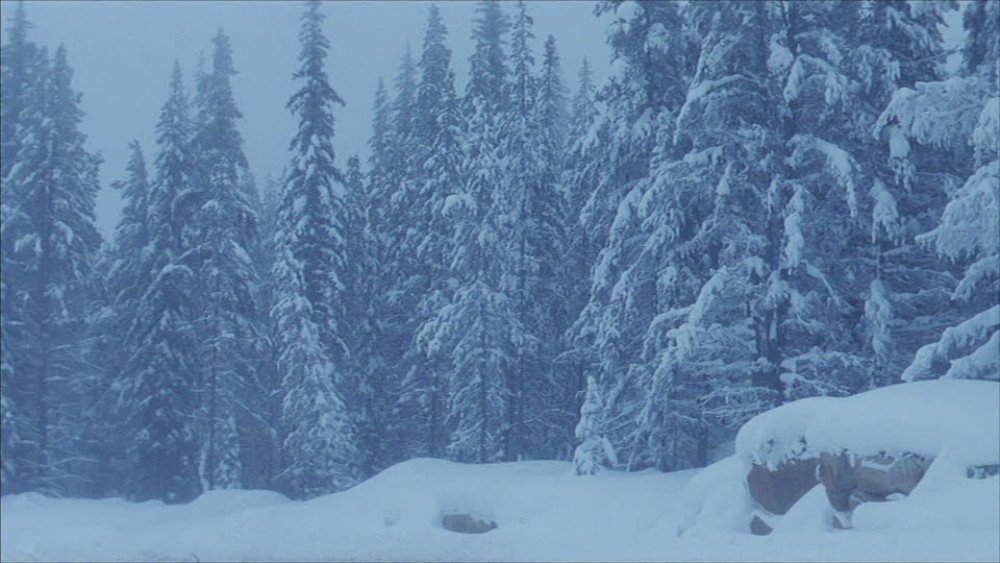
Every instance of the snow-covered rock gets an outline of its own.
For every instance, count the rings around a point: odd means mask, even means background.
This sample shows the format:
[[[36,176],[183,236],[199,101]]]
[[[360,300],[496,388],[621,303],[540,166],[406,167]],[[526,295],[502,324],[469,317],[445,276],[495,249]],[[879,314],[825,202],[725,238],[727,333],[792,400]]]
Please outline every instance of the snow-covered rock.
[[[785,460],[818,457],[821,452],[839,453],[845,449],[857,456],[910,452],[962,467],[963,474],[966,467],[1000,463],[1000,385],[994,382],[962,380],[935,380],[894,385],[843,398],[812,398],[789,403],[753,418],[742,427],[737,436],[736,452],[748,470],[754,463],[772,468]]]
[[[804,459],[802,460],[792,460],[778,464],[773,470],[761,465],[753,464],[747,474],[747,482],[751,495],[760,507],[773,514],[780,515],[784,514],[805,494],[815,487],[818,483],[816,475],[817,459]]]
[[[1000,384],[983,381],[950,381],[944,380],[895,385],[846,398],[813,398],[792,402],[762,414],[747,422],[738,434],[736,448],[756,510],[746,526],[755,534],[767,534],[787,512],[821,481],[841,527],[849,527],[854,509],[863,502],[893,500],[914,492],[933,462],[951,476],[990,477],[1000,465]]]

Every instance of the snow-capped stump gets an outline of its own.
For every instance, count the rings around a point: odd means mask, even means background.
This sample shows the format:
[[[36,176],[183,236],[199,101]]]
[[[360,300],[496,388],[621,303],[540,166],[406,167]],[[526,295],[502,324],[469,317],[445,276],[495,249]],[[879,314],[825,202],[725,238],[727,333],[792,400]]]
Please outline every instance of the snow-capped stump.
[[[840,527],[850,527],[852,510],[863,502],[892,500],[912,493],[934,464],[941,475],[970,477],[987,476],[1000,464],[1000,385],[989,381],[939,380],[895,385],[844,398],[813,398],[792,402],[757,416],[745,424],[737,436],[736,451],[747,472],[747,483],[757,511],[749,525],[754,533],[767,533],[775,524],[774,516],[784,514],[809,488],[808,466],[816,470],[812,483],[821,481]]]

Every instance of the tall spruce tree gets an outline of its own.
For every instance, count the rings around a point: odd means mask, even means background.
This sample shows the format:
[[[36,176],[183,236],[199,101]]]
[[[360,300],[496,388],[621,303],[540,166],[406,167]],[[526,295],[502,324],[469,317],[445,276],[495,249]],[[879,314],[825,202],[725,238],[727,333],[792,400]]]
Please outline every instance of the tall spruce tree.
[[[462,180],[459,174],[462,162],[460,110],[454,84],[454,74],[451,68],[451,52],[445,44],[447,31],[437,5],[432,5],[429,12],[421,55],[418,65],[420,74],[415,111],[414,140],[417,149],[415,179],[419,196],[417,256],[424,267],[422,293],[415,312],[419,323],[411,352],[413,368],[405,381],[403,411],[417,420],[420,433],[415,440],[418,449],[414,454],[443,457],[447,440],[445,411],[450,362],[446,353],[426,339],[425,328],[434,321],[437,312],[450,298],[454,276],[449,264],[451,226],[446,205],[448,197],[462,191]]]
[[[8,43],[2,46],[2,62],[0,62],[0,77],[3,81],[0,128],[0,178],[5,178],[13,165],[20,148],[22,133],[22,113],[29,101],[28,96],[33,78],[32,73],[36,69],[35,60],[39,53],[39,47],[27,37],[31,25],[26,17],[23,0],[20,0],[8,25]]]
[[[546,375],[548,366],[542,365],[540,324],[545,322],[544,311],[531,310],[538,306],[544,308],[546,300],[543,294],[545,290],[539,279],[546,257],[540,255],[540,245],[558,241],[558,236],[546,231],[546,219],[554,219],[552,210],[543,208],[552,204],[553,198],[542,198],[542,163],[539,159],[540,140],[533,113],[536,102],[536,90],[533,53],[529,42],[533,39],[532,21],[524,2],[519,1],[511,30],[510,53],[511,64],[508,101],[509,105],[496,107],[500,139],[499,156],[504,165],[493,212],[497,217],[501,239],[505,241],[504,255],[496,257],[501,273],[500,288],[512,301],[517,319],[525,330],[513,345],[515,355],[502,383],[506,395],[503,430],[504,460],[515,461],[525,454],[527,404],[531,395],[526,378],[530,373],[537,377]]]
[[[277,218],[280,184],[273,176],[268,175],[257,199],[259,243],[252,258],[260,281],[256,291],[258,324],[261,335],[254,376],[247,394],[244,415],[250,431],[244,443],[244,450],[247,460],[246,478],[243,483],[246,488],[268,489],[280,486],[276,478],[283,469],[281,456],[283,429],[281,411],[281,382],[277,367],[278,355],[278,337],[276,324],[271,314],[278,291],[278,283],[270,273],[276,258],[275,234],[277,230]]]
[[[168,502],[187,502],[201,491],[198,473],[198,446],[196,440],[197,388],[199,359],[194,321],[200,307],[194,296],[194,273],[185,262],[186,242],[183,233],[185,218],[180,202],[191,187],[189,142],[191,134],[187,98],[184,91],[180,67],[175,63],[170,81],[168,98],[162,108],[156,129],[158,150],[154,177],[145,198],[149,209],[141,209],[137,200],[142,191],[134,186],[126,190],[128,207],[145,218],[147,242],[144,251],[131,255],[129,271],[133,272],[138,290],[127,307],[117,306],[115,312],[124,333],[128,335],[123,344],[125,354],[113,387],[117,399],[114,410],[130,439],[125,445],[127,494],[136,500],[158,499]],[[128,299],[132,295],[125,284],[119,288],[118,299]],[[141,174],[133,174],[129,184],[140,184]],[[134,222],[124,215],[121,227]],[[119,228],[121,234],[132,232],[134,228]]]
[[[998,131],[1000,96],[997,83],[1000,42],[996,36],[998,8],[991,4],[968,4],[964,18],[967,33],[960,75],[946,80],[920,83],[899,89],[878,121],[880,136],[888,142],[890,161],[910,177],[940,176],[942,163],[948,164],[946,171],[961,177],[962,185],[951,193],[938,221],[926,232],[916,236],[916,242],[934,251],[942,258],[960,268],[962,273],[949,298],[948,307],[958,314],[957,318],[918,350],[902,374],[905,381],[942,377],[953,378],[996,379],[1000,364],[996,351],[1000,341],[1000,307],[997,297],[1000,286],[1000,247],[998,219],[1000,215],[1000,172]]]
[[[509,376],[514,366],[521,329],[515,303],[510,298],[503,274],[509,256],[509,245],[503,238],[503,219],[500,201],[504,175],[501,123],[510,91],[504,46],[509,20],[496,1],[483,1],[478,5],[473,35],[476,46],[470,61],[470,75],[465,98],[465,147],[462,174],[465,179],[463,190],[445,202],[447,213],[454,218],[451,264],[458,282],[450,303],[442,308],[431,326],[424,328],[430,341],[452,355],[453,370],[449,390],[449,420],[453,432],[447,451],[460,460],[482,462],[503,459],[510,444],[505,438],[510,431]]]
[[[707,465],[712,454],[711,447],[730,437],[746,418],[780,401],[781,383],[767,353],[771,328],[758,311],[767,294],[766,239],[759,230],[766,217],[766,191],[772,180],[780,137],[770,85],[767,48],[778,25],[773,3],[691,5],[690,23],[702,39],[698,63],[673,133],[673,146],[661,151],[653,189],[642,196],[638,209],[651,205],[668,185],[672,185],[670,201],[697,200],[688,213],[672,206],[646,218],[646,225],[658,227],[646,248],[672,241],[673,250],[690,256],[660,266],[655,272],[657,310],[666,312],[650,325],[649,336],[659,333],[666,337],[665,346],[650,349],[653,339],[646,340],[647,351],[655,351],[655,366],[644,386],[652,390],[640,411],[638,436],[644,447],[640,458],[653,454],[660,468]],[[671,153],[682,158],[669,164]],[[673,216],[673,227],[665,222]]]
[[[112,330],[121,343],[117,348],[121,356],[110,362],[114,365],[120,365],[128,359],[132,326],[138,305],[149,284],[150,240],[150,205],[151,187],[145,159],[138,141],[132,141],[129,146],[130,154],[126,167],[124,179],[111,185],[120,192],[124,205],[112,243],[106,251],[106,287],[110,296],[108,300],[113,313]]]
[[[466,114],[473,112],[476,99],[482,99],[490,106],[499,106],[505,101],[508,90],[506,83],[508,71],[506,63],[505,46],[504,38],[510,26],[510,21],[497,0],[481,0],[477,5],[472,37],[475,42],[474,52],[469,59],[470,66],[469,77],[466,87],[464,103]]]
[[[447,447],[448,454],[460,460],[481,462],[503,459],[507,429],[503,416],[510,413],[505,404],[509,399],[508,380],[516,353],[516,343],[522,333],[513,304],[505,290],[502,266],[509,250],[502,234],[499,202],[503,173],[500,123],[508,90],[503,36],[510,24],[497,2],[483,1],[478,6],[473,33],[476,49],[470,60],[470,78],[463,103],[463,159],[460,170],[463,186],[442,199],[441,212],[451,223],[447,262],[451,271],[449,300],[437,306],[437,312],[422,324],[418,337],[419,345],[429,357],[440,355],[451,359],[448,389],[447,423],[451,432]]]
[[[452,357],[452,376],[449,385],[448,417],[452,432],[447,450],[457,460],[480,463],[500,460],[504,458],[503,419],[509,394],[506,390],[507,378],[517,354],[516,347],[523,332],[513,303],[501,285],[501,257],[506,256],[506,241],[502,239],[496,202],[503,167],[499,155],[498,125],[485,100],[478,99],[474,114],[468,122],[468,148],[462,170],[466,178],[462,192],[450,195],[445,203],[447,215],[455,222],[450,263],[455,273],[456,287],[449,303],[440,308],[435,318],[422,329],[429,350],[442,349]]]
[[[538,266],[530,295],[529,318],[525,321],[534,324],[540,343],[540,376],[528,386],[529,397],[537,397],[528,409],[528,417],[547,430],[541,432],[527,431],[532,456],[569,458],[575,444],[574,431],[579,412],[578,398],[582,398],[585,387],[568,365],[554,360],[565,350],[562,336],[575,318],[576,310],[566,289],[565,281],[573,276],[575,263],[570,260],[570,202],[563,183],[563,175],[569,122],[560,61],[553,35],[546,38],[536,89],[536,101],[532,111],[539,165],[535,191],[529,205],[533,227],[528,234],[529,246],[534,249]]]
[[[348,158],[344,178],[347,191],[346,197],[347,273],[344,278],[348,281],[347,293],[350,297],[345,308],[351,331],[348,344],[351,351],[349,391],[352,419],[356,434],[359,477],[367,479],[393,463],[397,456],[401,441],[391,425],[397,382],[389,378],[378,347],[382,331],[379,322],[379,294],[370,280],[378,276],[379,270],[368,233],[367,209],[369,198],[360,159],[356,154]]]
[[[300,34],[300,68],[292,77],[302,85],[288,102],[288,109],[299,118],[299,128],[291,143],[292,157],[279,203],[276,259],[273,274],[279,282],[273,315],[276,319],[279,343],[279,371],[285,391],[282,410],[286,433],[284,444],[289,465],[284,475],[296,496],[312,496],[351,486],[358,477],[358,456],[355,432],[347,404],[350,381],[346,308],[348,281],[348,230],[347,189],[333,159],[334,105],[344,103],[328,81],[324,65],[330,44],[321,30],[324,18],[318,1],[307,2]]]
[[[14,357],[15,391],[24,390],[26,404],[31,404],[30,427],[24,434],[26,458],[22,465],[24,479],[35,489],[66,493],[86,491],[87,484],[80,468],[86,461],[74,425],[81,422],[82,403],[92,396],[98,373],[80,360],[85,357],[85,318],[91,294],[88,285],[100,238],[93,221],[95,200],[98,189],[97,168],[101,159],[85,150],[85,137],[79,130],[80,115],[79,96],[71,87],[72,74],[64,47],[60,46],[50,64],[44,49],[32,61],[18,125],[20,143],[4,182],[5,202],[10,211],[4,222],[5,280],[8,285],[8,300],[16,302],[15,319],[19,326],[6,343]]]
[[[18,474],[18,464],[14,453],[19,444],[19,427],[23,414],[19,412],[10,386],[14,383],[14,374],[11,355],[5,345],[0,351],[0,386],[7,388],[0,391],[0,494],[5,494],[11,485],[15,484]],[[5,306],[7,302],[7,287],[5,281],[0,277],[0,304]],[[8,342],[6,323],[1,323],[0,328],[0,337],[4,342]]]
[[[570,332],[577,361],[583,364],[602,390],[603,420],[623,420],[613,432],[599,428],[614,447],[622,450],[619,460],[632,467],[661,463],[663,446],[648,447],[652,430],[666,431],[668,425],[648,420],[655,413],[670,412],[670,407],[653,407],[646,402],[656,354],[665,339],[653,335],[669,317],[663,312],[674,307],[665,284],[672,260],[670,244],[663,240],[668,231],[664,219],[674,213],[671,196],[643,196],[658,188],[659,170],[651,175],[651,168],[674,159],[673,133],[692,67],[683,19],[676,3],[603,4],[599,10],[614,13],[609,41],[619,69],[600,95],[608,108],[576,144],[570,189],[575,207],[579,210],[577,247],[583,262],[591,264],[589,299]],[[646,409],[647,422],[640,422],[640,409]],[[599,158],[601,164],[589,165],[584,160]],[[587,112],[588,103],[580,100],[581,112]]]
[[[398,256],[399,224],[392,220],[398,208],[395,202],[399,177],[396,154],[398,149],[392,114],[392,105],[383,80],[378,78],[372,109],[372,134],[369,140],[368,174],[364,183],[363,209],[363,263],[354,266],[365,273],[366,286],[361,301],[368,300],[371,317],[367,319],[370,342],[366,345],[369,367],[364,375],[375,385],[377,381],[388,397],[382,417],[384,456],[375,456],[379,465],[388,464],[410,457],[420,450],[416,419],[418,407],[404,389],[404,355],[411,350],[410,318],[406,315],[396,289],[401,285],[400,271],[395,266]]]
[[[568,392],[564,399],[566,403],[560,408],[572,414],[573,420],[583,415],[581,411],[585,396],[579,391],[586,386],[588,367],[593,363],[595,355],[588,345],[578,345],[576,339],[576,321],[589,299],[590,270],[596,251],[591,243],[592,233],[580,223],[580,214],[602,164],[594,155],[599,146],[591,132],[597,119],[596,90],[588,61],[585,57],[577,74],[578,83],[572,102],[567,142],[563,158],[564,169],[560,179],[566,201],[565,234],[565,252],[561,282],[564,292],[564,305],[570,323],[561,336],[563,352],[556,358],[556,365],[566,385],[576,391],[571,396]]]
[[[256,242],[256,212],[241,182],[248,167],[237,125],[240,114],[233,97],[231,78],[235,73],[229,37],[220,29],[213,39],[212,69],[200,80],[196,124],[191,143],[192,166],[194,177],[192,189],[184,197],[185,214],[193,220],[185,235],[191,247],[186,256],[203,292],[198,296],[203,302],[202,316],[197,322],[202,348],[203,371],[201,385],[202,408],[200,440],[202,445],[201,474],[206,489],[239,487],[241,482],[240,430],[237,419],[243,394],[253,374],[258,334],[254,301],[256,274],[251,258]]]
[[[24,217],[14,218],[22,213],[21,204],[8,177],[28,131],[25,127],[26,116],[24,110],[29,104],[34,80],[41,79],[37,74],[45,68],[38,64],[39,49],[27,36],[30,25],[26,18],[23,2],[19,2],[8,28],[9,41],[0,48],[0,150],[0,236],[0,327],[3,343],[0,360],[0,375],[4,379],[0,391],[0,416],[3,426],[0,438],[0,485],[3,493],[20,491],[28,483],[19,479],[28,473],[20,467],[27,451],[23,442],[30,418],[29,381],[17,376],[15,347],[22,348],[27,344],[18,331],[25,325],[19,319],[22,311],[10,285],[24,282],[15,272],[17,264],[12,262],[16,232],[10,227],[24,224]]]

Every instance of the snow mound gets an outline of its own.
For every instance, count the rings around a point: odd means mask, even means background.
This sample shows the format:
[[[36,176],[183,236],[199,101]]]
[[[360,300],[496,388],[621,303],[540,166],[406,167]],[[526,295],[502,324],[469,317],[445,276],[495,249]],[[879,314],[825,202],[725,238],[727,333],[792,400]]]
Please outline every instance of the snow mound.
[[[736,450],[745,467],[756,463],[773,469],[778,463],[792,459],[815,456],[822,452],[838,452],[845,449],[857,455],[874,455],[880,452],[911,452],[938,459],[935,463],[962,468],[1000,463],[1000,385],[994,382],[962,380],[933,380],[895,385],[844,398],[811,398],[792,402],[757,416],[743,426],[737,435]]]
[[[692,478],[680,496],[672,532],[678,536],[703,533],[734,533],[745,534],[753,506],[746,479],[747,471],[737,456],[730,456],[707,467]]]
[[[414,459],[394,466],[351,489],[305,501],[292,501],[270,491],[212,491],[185,505],[165,505],[159,502],[132,503],[117,499],[94,500],[49,498],[33,493],[0,498],[3,525],[0,529],[0,561],[567,561],[662,561],[672,534],[661,534],[656,526],[674,510],[674,499],[694,472],[664,473],[649,471],[628,474],[610,471],[594,476],[576,477],[569,462],[528,462],[482,465],[468,465],[433,459]],[[497,524],[489,533],[455,533],[442,526],[444,515],[466,514]]]

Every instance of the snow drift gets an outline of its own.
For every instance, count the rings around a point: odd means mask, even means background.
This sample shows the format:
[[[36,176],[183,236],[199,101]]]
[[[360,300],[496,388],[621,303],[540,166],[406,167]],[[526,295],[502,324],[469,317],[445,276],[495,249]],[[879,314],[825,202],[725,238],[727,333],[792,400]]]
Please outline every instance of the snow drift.
[[[751,420],[739,434],[736,454],[700,471],[623,473],[611,471],[578,478],[567,462],[527,462],[473,466],[423,458],[402,463],[347,491],[300,502],[266,491],[213,491],[186,505],[99,500],[57,499],[29,493],[1,499],[0,558],[4,561],[153,561],[157,560],[318,561],[624,561],[913,560],[1000,561],[1000,476],[967,479],[963,467],[1000,462],[1000,385],[988,382],[944,381],[899,385],[843,399],[807,399],[786,405]],[[829,505],[821,485],[804,495],[783,517],[771,536],[750,536],[746,526],[753,507],[746,483],[748,465],[814,454],[820,448],[846,448],[862,452],[909,450],[936,458],[929,471],[911,495],[899,501],[863,504],[855,510],[853,530],[830,530]],[[484,533],[468,534],[445,530],[444,517],[464,513],[497,525]]]

